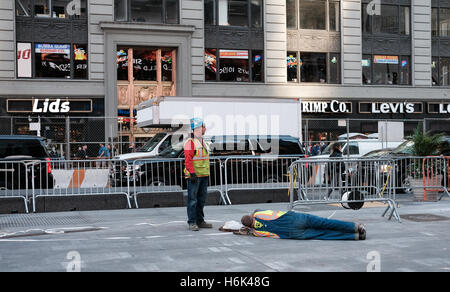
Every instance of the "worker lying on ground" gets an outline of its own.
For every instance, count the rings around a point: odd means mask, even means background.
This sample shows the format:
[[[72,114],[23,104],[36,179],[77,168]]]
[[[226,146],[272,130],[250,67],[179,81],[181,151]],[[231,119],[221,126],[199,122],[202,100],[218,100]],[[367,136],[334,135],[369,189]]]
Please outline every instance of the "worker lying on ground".
[[[290,211],[289,212],[275,211],[270,210],[260,211],[256,210],[252,215],[246,215],[242,217],[241,222],[245,227],[234,234],[249,235],[253,235],[259,237],[266,237],[286,239],[306,239],[333,240],[365,240],[366,236],[365,225],[355,223],[329,219],[307,214]]]

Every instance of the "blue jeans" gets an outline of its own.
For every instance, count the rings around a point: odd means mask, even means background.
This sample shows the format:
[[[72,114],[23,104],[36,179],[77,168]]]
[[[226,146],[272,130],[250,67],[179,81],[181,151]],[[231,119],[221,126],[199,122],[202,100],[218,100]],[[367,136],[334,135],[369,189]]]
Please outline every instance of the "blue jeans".
[[[209,181],[209,177],[198,177],[196,183],[192,184],[190,179],[187,179],[187,189],[188,193],[187,202],[187,206],[188,224],[196,224],[204,222],[204,214],[203,209],[205,205],[207,194],[207,189]]]
[[[330,240],[354,240],[358,238],[358,231],[355,223],[324,218],[308,214],[296,213],[294,221],[295,231],[290,234],[290,238],[297,239],[307,239]]]

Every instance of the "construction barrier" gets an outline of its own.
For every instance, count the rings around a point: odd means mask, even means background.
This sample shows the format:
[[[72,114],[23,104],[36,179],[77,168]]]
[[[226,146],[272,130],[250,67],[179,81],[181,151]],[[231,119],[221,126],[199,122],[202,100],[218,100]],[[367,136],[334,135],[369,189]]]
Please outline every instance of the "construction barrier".
[[[344,208],[357,210],[363,207],[365,202],[383,202],[388,205],[382,216],[384,216],[390,211],[389,220],[394,216],[400,223],[401,220],[396,208],[394,183],[395,165],[393,161],[389,159],[351,159],[338,158],[334,159],[304,159],[293,162],[290,167],[290,185],[289,189],[290,199],[289,208],[291,210],[300,205],[311,204],[338,204],[343,206]],[[318,170],[325,175],[319,184],[314,178]]]
[[[130,180],[132,181],[133,187],[133,195],[137,209],[138,207],[138,196],[143,194],[160,193],[177,193],[182,192],[186,195],[187,183],[184,173],[184,158],[174,158],[172,159],[149,159],[135,160],[132,165]],[[223,187],[224,187],[222,177],[223,159],[210,157],[210,170],[211,174],[209,178],[208,192],[219,192],[221,197],[221,203],[227,204],[231,204],[229,198],[224,194]]]
[[[232,204],[228,193],[238,190],[286,190],[289,196],[291,210],[297,205],[323,203],[338,203],[348,208],[356,209],[362,203],[369,201],[381,201],[388,205],[383,217],[390,210],[390,218],[395,217],[400,221],[395,205],[396,194],[403,191],[423,192],[422,200],[431,200],[435,193],[449,196],[450,178],[450,157],[404,157],[392,159],[383,158],[373,159],[308,159],[298,156],[262,156],[210,157],[210,172],[208,192],[219,192],[221,204]],[[184,158],[164,159],[155,158],[130,162],[123,160],[60,160],[4,161],[0,162],[0,198],[19,198],[24,200],[26,213],[28,210],[28,202],[32,202],[33,212],[36,212],[36,199],[40,197],[58,197],[100,195],[125,195],[127,202],[127,208],[131,208],[131,199],[134,199],[135,207],[139,207],[137,196],[160,193],[182,193],[186,196],[187,182],[184,176]]]
[[[127,161],[123,160],[114,160],[99,159],[95,160],[59,160],[48,162],[38,162],[42,165],[49,162],[52,170],[44,174],[40,179],[45,181],[49,181],[53,180],[53,187],[41,189],[37,188],[33,189],[33,212],[36,212],[36,198],[43,197],[59,197],[78,196],[101,195],[115,195],[117,194],[126,196],[128,208],[132,208],[130,200],[130,188],[129,179],[124,179],[120,176],[128,176],[128,172],[117,172],[112,169],[113,165],[121,169],[128,169],[129,165]],[[121,179],[126,183],[119,186],[110,185],[111,177]]]

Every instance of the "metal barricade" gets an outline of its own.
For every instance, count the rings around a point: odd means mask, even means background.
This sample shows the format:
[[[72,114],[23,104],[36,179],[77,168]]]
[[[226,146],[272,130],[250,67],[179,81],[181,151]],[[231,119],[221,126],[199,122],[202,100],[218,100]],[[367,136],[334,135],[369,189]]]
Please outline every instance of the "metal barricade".
[[[262,155],[260,156],[235,156],[226,158],[225,163],[224,180],[225,184],[224,189],[226,195],[228,198],[228,192],[232,190],[252,190],[289,189],[289,168],[292,163],[300,158],[300,156],[284,155],[286,156]]]
[[[429,201],[432,196],[437,201],[438,193],[442,193],[439,199],[440,201],[444,195],[450,196],[449,189],[450,175],[450,157],[438,156],[430,156],[426,157],[404,157],[396,158],[394,161],[397,170],[396,177],[398,179],[395,186],[397,192],[413,193],[416,201],[417,200]]]
[[[390,210],[389,220],[394,216],[400,223],[401,220],[396,207],[394,186],[396,169],[393,161],[389,159],[357,159],[331,158],[329,159],[304,159],[296,161],[290,165],[290,184],[289,188],[290,200],[289,206],[290,210],[294,209],[296,206],[308,204],[340,204],[345,208],[357,210],[361,208],[365,202],[383,202],[388,205],[382,216],[384,217]],[[317,178],[317,175],[323,175],[323,178]],[[297,194],[297,200],[293,199]]]
[[[31,169],[32,169],[33,162],[15,161],[0,161],[0,199],[5,198],[20,198],[24,200],[24,204],[26,213],[30,212],[29,211],[28,204],[29,196],[33,191],[33,187],[34,181],[32,181]]]
[[[413,193],[415,200],[421,200],[425,201],[429,200],[431,195],[437,199],[437,193],[443,193],[439,199],[440,201],[444,195],[450,196],[449,190],[450,184],[450,179],[449,175],[450,171],[450,158],[442,156],[428,156],[426,157],[398,157],[393,160],[396,167],[396,181],[394,187],[396,192]]]
[[[182,192],[186,195],[187,183],[184,173],[184,158],[178,158],[164,159],[156,158],[152,159],[135,160],[133,163],[130,178],[133,185],[133,195],[136,207],[139,208],[138,199],[138,194],[161,193],[173,193]],[[230,204],[229,198],[224,195],[223,188],[222,170],[223,166],[223,161],[219,158],[210,157],[210,171],[208,192],[219,192],[221,197],[221,203]]]
[[[114,194],[125,195],[127,200],[127,207],[131,209],[130,197],[129,199],[130,190],[129,179],[123,177],[129,174],[126,172],[117,172],[113,168],[126,169],[130,168],[126,160],[114,160],[98,159],[96,160],[62,160],[39,162],[40,166],[41,172],[38,176],[38,185],[33,188],[33,212],[36,212],[36,199],[39,197],[60,197],[98,195],[112,195]],[[114,185],[114,181],[124,181],[126,184]]]

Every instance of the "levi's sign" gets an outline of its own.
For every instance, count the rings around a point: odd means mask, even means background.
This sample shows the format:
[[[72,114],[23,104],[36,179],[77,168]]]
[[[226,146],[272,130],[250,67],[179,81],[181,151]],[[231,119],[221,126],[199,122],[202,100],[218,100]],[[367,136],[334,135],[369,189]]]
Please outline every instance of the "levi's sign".
[[[359,102],[359,113],[382,114],[406,114],[423,113],[423,103],[419,102],[371,102],[373,103],[367,102]]]
[[[331,101],[322,101],[308,101],[302,102],[302,112],[305,113],[351,113],[352,111],[352,103],[350,102],[342,102],[335,100]]]
[[[46,114],[56,114],[79,113],[88,113],[92,112],[92,99],[54,99],[46,98],[44,99],[37,98],[33,99],[7,99],[7,112],[14,113],[23,113]]]

